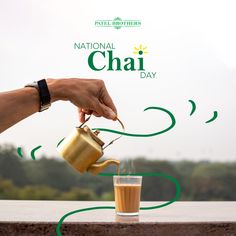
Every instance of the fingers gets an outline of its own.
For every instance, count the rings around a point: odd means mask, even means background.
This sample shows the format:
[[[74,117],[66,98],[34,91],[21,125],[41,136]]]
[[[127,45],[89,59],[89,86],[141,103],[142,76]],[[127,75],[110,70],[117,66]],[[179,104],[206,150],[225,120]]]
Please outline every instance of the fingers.
[[[97,117],[101,117],[100,113],[99,115],[96,111],[94,111],[87,109],[82,108],[78,108],[79,116],[79,120],[82,124],[83,122],[84,124],[86,117],[84,116],[92,114]]]
[[[104,81],[100,80],[85,80],[87,81],[82,81],[84,87],[82,91],[84,92],[79,94],[81,95],[80,99],[76,98],[71,102],[79,107],[79,118],[80,122],[84,122],[86,117],[84,116],[92,114],[98,117],[102,116],[108,119],[115,120],[117,119],[117,110],[105,86]],[[80,86],[80,90],[81,88],[83,86]]]
[[[108,119],[116,120],[117,116],[115,112],[110,108],[103,104],[99,102],[98,101],[98,105],[96,107],[96,111],[93,111],[86,109],[79,108],[78,110],[79,112],[79,121],[82,123],[86,122],[85,121],[85,115],[89,115],[92,114],[96,116],[96,117],[100,117],[102,116]]]
[[[92,110],[88,109],[82,108],[82,112],[83,112],[88,115],[92,114],[94,112]]]
[[[99,115],[95,110],[92,114],[97,117],[101,117],[101,115]]]
[[[79,108],[79,119],[81,123],[84,123],[85,121],[85,115],[89,115],[94,114],[94,115],[99,116],[97,113],[95,115],[94,113],[92,110],[83,108]]]
[[[81,108],[78,109],[79,113],[79,121],[82,123],[86,122],[85,121],[85,114],[82,110]]]
[[[102,116],[108,119],[115,120],[116,120],[117,116],[115,112],[109,107],[104,104],[103,104],[99,102],[98,102],[97,106],[97,110],[96,108],[98,114],[101,116]]]
[[[102,102],[100,103],[103,103],[108,107],[112,109],[117,116],[117,110],[112,100],[112,99],[109,94],[105,86],[105,84],[102,90],[101,97],[98,99]]]

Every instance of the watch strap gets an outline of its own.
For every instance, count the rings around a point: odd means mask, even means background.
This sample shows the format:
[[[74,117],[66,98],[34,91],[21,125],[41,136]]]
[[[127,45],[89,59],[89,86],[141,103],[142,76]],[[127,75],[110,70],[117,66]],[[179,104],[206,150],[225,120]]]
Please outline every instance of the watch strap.
[[[50,93],[48,88],[47,83],[45,79],[43,79],[36,82],[30,83],[24,86],[27,87],[32,87],[36,88],[39,94],[40,103],[40,107],[39,112],[41,112],[49,108],[51,104],[51,98]]]
[[[37,81],[39,94],[40,100],[40,112],[45,110],[49,108],[51,104],[51,98],[49,90],[45,79],[44,79]]]

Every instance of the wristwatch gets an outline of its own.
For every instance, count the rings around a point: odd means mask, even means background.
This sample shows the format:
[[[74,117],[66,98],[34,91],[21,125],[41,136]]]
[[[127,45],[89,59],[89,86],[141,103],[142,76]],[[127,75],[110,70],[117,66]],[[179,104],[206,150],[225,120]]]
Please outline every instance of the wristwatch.
[[[40,102],[40,107],[39,112],[41,112],[48,109],[51,105],[51,98],[49,90],[45,79],[41,79],[43,80],[35,81],[32,83],[26,84],[25,87],[31,87],[36,88],[39,94]]]

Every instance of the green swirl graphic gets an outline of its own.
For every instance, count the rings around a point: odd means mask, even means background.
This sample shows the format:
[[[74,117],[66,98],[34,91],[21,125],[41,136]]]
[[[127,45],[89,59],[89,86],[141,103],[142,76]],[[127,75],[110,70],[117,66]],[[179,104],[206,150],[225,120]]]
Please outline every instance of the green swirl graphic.
[[[31,158],[34,160],[36,160],[35,156],[35,152],[43,146],[40,145],[31,150]]]
[[[174,127],[176,123],[176,121],[174,115],[168,110],[161,107],[148,107],[144,109],[144,111],[151,110],[160,110],[166,113],[170,117],[171,121],[171,125],[167,128],[161,131],[153,133],[147,134],[138,134],[128,133],[120,131],[110,129],[102,128],[92,128],[92,130],[98,130],[108,132],[114,133],[122,135],[130,136],[135,137],[149,137],[159,135],[164,133],[168,131]]]
[[[18,147],[17,150],[18,155],[22,158],[23,156],[22,152],[22,148],[20,147]]]
[[[196,105],[194,101],[192,100],[188,100],[191,104],[192,105],[192,109],[190,115],[190,116],[194,113],[196,109]]]
[[[173,203],[179,199],[181,194],[181,188],[179,183],[177,179],[171,176],[167,175],[163,173],[133,173],[135,174],[130,174],[128,175],[139,176],[147,176],[162,177],[169,180],[170,181],[175,184],[176,192],[175,197],[169,201],[165,203],[162,204],[149,207],[140,207],[140,210],[151,210],[164,207]],[[65,219],[69,216],[77,213],[94,210],[107,209],[115,209],[115,207],[113,206],[94,206],[96,207],[84,208],[80,209],[69,212],[61,217],[56,227],[56,230],[57,236],[62,236],[60,229]],[[101,173],[98,175],[103,176],[113,176],[117,174],[112,173]],[[127,175],[127,173],[123,174],[120,175]]]
[[[63,138],[58,142],[57,147],[64,141],[65,137]]]
[[[204,123],[210,123],[214,121],[218,116],[218,112],[216,111],[214,111],[213,116],[210,120],[209,120]]]

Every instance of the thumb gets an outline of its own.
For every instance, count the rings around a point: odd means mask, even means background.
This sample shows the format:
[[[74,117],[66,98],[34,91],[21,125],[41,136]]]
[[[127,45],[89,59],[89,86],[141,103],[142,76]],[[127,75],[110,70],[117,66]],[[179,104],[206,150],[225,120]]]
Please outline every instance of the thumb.
[[[116,120],[117,116],[116,114],[112,109],[105,105],[101,103],[98,103],[97,109],[99,114],[100,115],[108,119]]]

